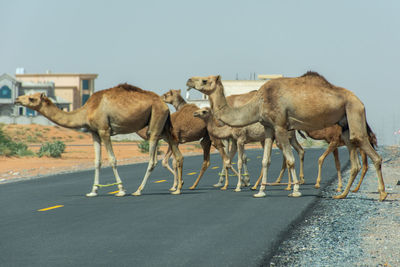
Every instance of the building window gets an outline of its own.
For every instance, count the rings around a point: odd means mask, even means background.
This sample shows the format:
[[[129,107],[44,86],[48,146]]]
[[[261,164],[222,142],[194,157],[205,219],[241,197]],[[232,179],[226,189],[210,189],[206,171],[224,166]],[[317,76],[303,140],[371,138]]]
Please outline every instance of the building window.
[[[19,107],[19,112],[17,113],[21,116],[25,115],[24,114],[24,108],[23,107]]]
[[[27,108],[26,109],[26,115],[29,116],[35,116],[35,111],[31,109]]]
[[[89,80],[85,79],[87,80],[82,80],[82,89],[85,90],[89,90],[89,88],[90,80]]]
[[[90,96],[89,94],[83,94],[82,97],[82,105],[84,105],[86,103]]]
[[[7,86],[3,86],[2,88],[1,86],[0,93],[0,98],[11,98],[11,89]]]

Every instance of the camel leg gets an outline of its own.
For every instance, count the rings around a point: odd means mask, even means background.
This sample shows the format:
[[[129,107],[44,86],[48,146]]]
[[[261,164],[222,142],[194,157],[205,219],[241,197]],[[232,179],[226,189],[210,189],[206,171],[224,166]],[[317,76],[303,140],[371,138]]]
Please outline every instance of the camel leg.
[[[381,156],[377,153],[371,145],[367,137],[362,140],[360,147],[361,150],[363,151],[370,157],[374,164],[378,178],[378,191],[380,194],[380,199],[379,197],[380,202],[385,200],[387,196],[387,192],[385,192],[385,187],[383,179],[382,172],[381,168],[382,160]],[[358,154],[357,157],[358,159]]]
[[[360,169],[358,162],[357,164],[358,158],[356,145],[350,143],[346,144],[348,148],[350,156],[351,167],[350,172],[350,176],[347,184],[346,187],[342,193],[343,194],[333,196],[333,198],[338,199],[342,199],[346,198],[349,192],[350,188],[354,181],[354,180],[358,173]]]
[[[225,166],[223,162],[223,165],[219,174],[219,179],[217,183],[217,184],[212,185],[215,187],[221,187],[224,185],[223,183],[225,175]],[[226,155],[229,154],[229,140],[225,139],[219,140],[221,141],[219,141],[222,145]],[[218,147],[216,147],[219,152],[221,156],[222,159],[223,157],[221,152],[220,152]]]
[[[171,191],[175,191],[177,186],[177,177],[174,164],[173,162],[173,167],[174,169],[171,168],[169,164],[169,158],[171,157],[172,153],[172,151],[170,147],[168,145],[168,149],[162,161],[162,166],[172,173],[174,178],[173,181],[173,186],[168,190]],[[157,152],[156,153],[157,155]],[[173,160],[174,162],[174,159]]]
[[[287,167],[291,175],[293,182],[293,192],[288,196],[293,197],[299,197],[301,196],[301,192],[299,190],[299,182],[296,175],[295,168],[295,161],[291,147],[289,141],[288,131],[284,128],[280,126],[276,126],[275,131],[275,136],[282,147],[282,152],[286,159]]]
[[[115,156],[113,150],[109,132],[105,130],[99,130],[99,133],[100,137],[104,144],[108,154],[109,161],[111,166],[118,185],[119,192],[114,195],[120,197],[125,195],[127,193],[126,192],[123,187],[121,178],[120,177],[117,170],[117,164]]]
[[[203,151],[203,161],[201,169],[199,174],[196,180],[193,185],[188,189],[191,189],[192,190],[196,188],[205,171],[206,171],[210,164],[210,155],[211,141],[209,137],[207,136],[203,138],[200,143],[202,147]]]
[[[364,151],[360,150],[360,152],[362,160],[362,170],[360,179],[358,184],[354,190],[351,191],[354,192],[354,193],[359,191],[361,184],[368,170],[368,159],[366,153]]]
[[[245,187],[251,186],[250,185],[250,176],[247,165],[248,160],[247,156],[243,151],[243,167],[244,171],[243,175],[244,177],[242,182],[243,182]]]
[[[266,196],[265,189],[267,182],[267,174],[271,159],[271,155],[272,145],[274,140],[274,136],[273,129],[265,127],[265,136],[266,136],[265,140],[264,153],[262,163],[262,172],[263,174],[262,181],[259,192],[258,193],[253,195],[253,196],[257,198]]]
[[[341,192],[342,187],[342,183],[341,168],[338,152],[338,151],[337,147],[333,152],[335,163],[335,164],[337,170],[338,182],[338,186],[336,190],[337,192]]]
[[[238,156],[238,180],[236,188],[234,191],[236,192],[240,192],[241,190],[241,186],[242,178],[241,176],[243,164],[244,144],[243,140],[237,140]]]
[[[295,149],[299,156],[300,164],[300,171],[299,176],[300,180],[300,184],[304,184],[305,183],[304,176],[304,155],[305,153],[303,148],[298,141],[294,132],[293,136],[289,139],[290,143],[294,149]]]
[[[99,174],[101,166],[101,140],[97,133],[92,133],[93,145],[94,145],[95,159],[94,164],[95,162],[95,168],[94,183],[92,187],[92,191],[89,193],[85,195],[88,197],[92,197],[97,196],[98,186],[97,186],[99,183]]]
[[[257,190],[257,188],[259,184],[261,181],[263,175],[263,171],[262,168],[259,176],[259,177],[256,182],[254,186],[250,188],[252,189],[250,190]],[[265,146],[265,141],[264,140],[259,142],[261,143],[263,150]]]
[[[285,172],[286,168],[286,160],[284,156],[283,155],[282,164],[282,165],[280,173],[278,177],[275,182],[276,183],[281,183],[281,180]]]
[[[331,142],[330,142],[328,147],[324,153],[322,154],[318,160],[318,178],[317,176],[316,182],[314,186],[316,188],[320,188],[321,175],[322,171],[322,166],[324,161],[328,154],[335,150],[337,147],[337,143],[333,141]]]

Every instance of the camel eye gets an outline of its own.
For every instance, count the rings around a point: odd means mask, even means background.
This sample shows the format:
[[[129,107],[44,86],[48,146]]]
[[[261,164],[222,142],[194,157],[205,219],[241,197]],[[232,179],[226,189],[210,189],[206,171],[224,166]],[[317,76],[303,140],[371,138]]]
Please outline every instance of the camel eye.
[[[32,102],[34,101],[34,98],[29,98],[29,101]]]
[[[207,80],[202,80],[202,84],[205,85],[207,84]]]

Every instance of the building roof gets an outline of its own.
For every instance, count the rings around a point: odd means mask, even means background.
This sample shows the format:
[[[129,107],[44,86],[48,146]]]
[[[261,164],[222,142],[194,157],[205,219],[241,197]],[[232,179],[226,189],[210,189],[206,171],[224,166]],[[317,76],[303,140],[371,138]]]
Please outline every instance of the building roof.
[[[97,78],[98,76],[98,74],[84,73],[34,73],[30,74],[24,73],[26,74],[16,74],[16,77],[52,77],[61,76],[65,77],[70,76],[78,76],[84,78]]]

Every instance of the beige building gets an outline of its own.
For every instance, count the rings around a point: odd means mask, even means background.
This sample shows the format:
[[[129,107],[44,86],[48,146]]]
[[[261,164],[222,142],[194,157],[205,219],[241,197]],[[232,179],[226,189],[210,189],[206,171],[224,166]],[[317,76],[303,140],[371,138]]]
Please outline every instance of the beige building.
[[[69,111],[76,109],[82,106],[87,100],[94,91],[95,85],[95,80],[98,76],[98,74],[69,74],[63,73],[59,74],[53,73],[48,72],[44,74],[25,74],[22,68],[22,72],[17,70],[16,78],[21,81],[25,82],[38,83],[47,83],[51,82],[54,83],[54,92],[56,97],[59,97],[71,103],[69,107]]]

